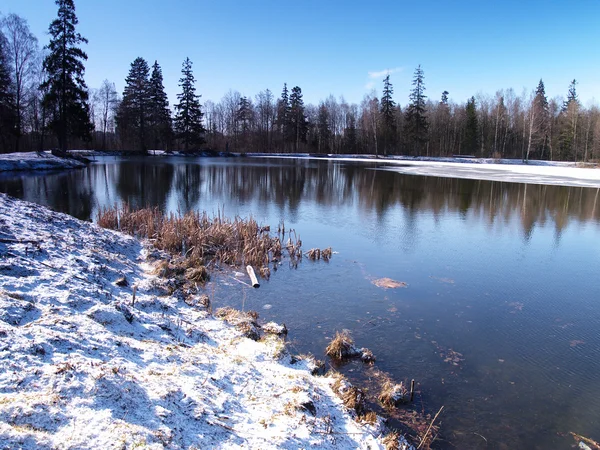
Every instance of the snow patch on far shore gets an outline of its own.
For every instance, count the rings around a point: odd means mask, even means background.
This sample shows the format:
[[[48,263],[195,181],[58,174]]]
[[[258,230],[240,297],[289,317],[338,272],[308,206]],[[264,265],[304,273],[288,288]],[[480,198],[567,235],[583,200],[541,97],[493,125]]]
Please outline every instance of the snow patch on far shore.
[[[149,257],[161,255],[132,238],[0,193],[0,395],[0,448],[9,448],[193,448],[381,448],[381,425],[357,425],[331,390],[332,379],[311,376],[308,361],[295,361],[282,351],[282,343],[276,336],[257,342],[242,337],[238,331],[199,308],[188,306],[177,294],[169,294],[168,281],[149,274]],[[129,281],[125,287],[114,283],[123,276]],[[137,299],[132,303],[134,286]]]
[[[307,155],[278,155],[260,154],[255,156],[266,158],[299,158],[308,159],[313,158],[318,160],[329,159],[337,161],[375,163],[380,165],[378,169],[388,170],[406,174],[429,176],[522,183],[582,187],[600,187],[600,168],[588,167],[584,168],[570,162],[544,161],[530,161],[526,165],[520,160],[499,160],[479,158],[442,158],[422,157],[418,158],[395,156],[383,158],[375,158],[370,156],[360,155],[353,156],[329,155],[314,157]]]
[[[84,163],[73,159],[63,158],[55,156],[49,153],[43,152],[38,153],[34,152],[21,152],[17,153],[0,154],[0,171],[42,170],[46,170],[70,168],[78,168],[85,167]]]

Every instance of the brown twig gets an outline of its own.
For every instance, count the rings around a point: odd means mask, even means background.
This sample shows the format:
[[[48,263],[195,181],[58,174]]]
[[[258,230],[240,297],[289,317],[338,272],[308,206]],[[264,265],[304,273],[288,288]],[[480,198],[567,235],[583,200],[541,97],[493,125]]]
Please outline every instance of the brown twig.
[[[426,438],[434,423],[437,418],[443,409],[444,407],[443,405],[436,414],[433,419],[425,433],[418,447],[417,446],[417,450],[421,448],[421,447],[425,442]]]

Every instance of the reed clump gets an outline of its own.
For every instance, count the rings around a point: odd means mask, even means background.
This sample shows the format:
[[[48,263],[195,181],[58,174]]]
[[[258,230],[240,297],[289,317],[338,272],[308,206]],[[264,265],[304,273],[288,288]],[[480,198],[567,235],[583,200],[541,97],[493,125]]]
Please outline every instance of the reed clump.
[[[252,217],[245,219],[238,217],[230,219],[218,214],[212,218],[205,212],[189,212],[185,214],[164,214],[157,208],[132,209],[128,204],[99,210],[97,222],[100,226],[121,231],[142,238],[147,238],[159,249],[167,251],[177,258],[176,265],[185,269],[198,269],[193,272],[185,272],[188,279],[192,277],[196,281],[204,282],[208,280],[203,269],[218,264],[235,266],[248,265],[255,267],[263,278],[268,279],[270,275],[269,263],[281,261],[283,248],[282,241],[285,236],[285,229],[281,227],[277,236],[271,236],[269,227],[260,227]],[[290,230],[285,247],[293,263],[302,258],[301,243],[294,230]],[[172,262],[167,264],[162,263],[158,270],[170,275],[174,267]]]
[[[347,330],[343,330],[342,332],[337,332],[333,340],[329,344],[326,349],[326,355],[330,357],[335,360],[340,360],[345,359],[356,356],[356,350],[353,339]]]
[[[368,348],[357,348],[354,344],[354,342],[348,330],[344,330],[341,332],[336,332],[335,336],[326,348],[326,355],[333,359],[335,361],[341,361],[353,358],[360,358],[364,363],[373,364],[376,359],[374,354]]]
[[[378,398],[381,404],[386,408],[392,408],[408,403],[409,399],[409,393],[405,386],[403,382],[396,384],[390,380],[386,380],[381,387],[381,390]]]

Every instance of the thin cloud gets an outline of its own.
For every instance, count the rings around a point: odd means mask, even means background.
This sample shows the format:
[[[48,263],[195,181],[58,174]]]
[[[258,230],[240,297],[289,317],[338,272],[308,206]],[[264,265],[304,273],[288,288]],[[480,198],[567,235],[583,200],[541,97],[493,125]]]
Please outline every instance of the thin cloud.
[[[370,79],[377,79],[382,78],[390,74],[400,72],[404,69],[401,67],[395,67],[397,68],[383,70],[381,71],[370,71],[369,70],[368,75]]]
[[[371,81],[369,82],[365,85],[365,89],[370,90],[374,88],[375,87],[375,83]]]

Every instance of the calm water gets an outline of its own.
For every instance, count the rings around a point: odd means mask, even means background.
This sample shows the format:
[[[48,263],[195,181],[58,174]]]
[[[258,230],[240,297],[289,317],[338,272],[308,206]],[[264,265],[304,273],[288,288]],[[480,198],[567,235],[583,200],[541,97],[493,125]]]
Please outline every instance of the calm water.
[[[275,228],[281,219],[300,234],[305,249],[332,246],[337,253],[329,263],[304,261],[295,271],[285,265],[257,290],[251,290],[223,275],[207,287],[216,299],[216,307],[226,304],[260,311],[261,317],[287,323],[291,345],[297,352],[311,352],[320,358],[334,330],[349,329],[359,346],[371,348],[378,357],[376,367],[391,374],[397,380],[417,380],[419,390],[415,406],[433,415],[443,404],[441,448],[571,448],[574,442],[567,434],[570,430],[600,441],[600,201],[598,189],[527,185],[404,175],[377,169],[377,165],[316,161],[237,159],[171,159],[139,160],[103,159],[82,170],[43,174],[5,174],[0,177],[0,191],[86,219],[93,219],[98,208],[126,201],[136,206],[156,205],[167,210],[224,210],[227,215],[252,216]],[[381,290],[371,282],[382,276],[409,283],[407,289]],[[339,369],[355,380],[364,380],[370,372],[354,362]],[[444,360],[451,354],[463,359],[456,366]]]

